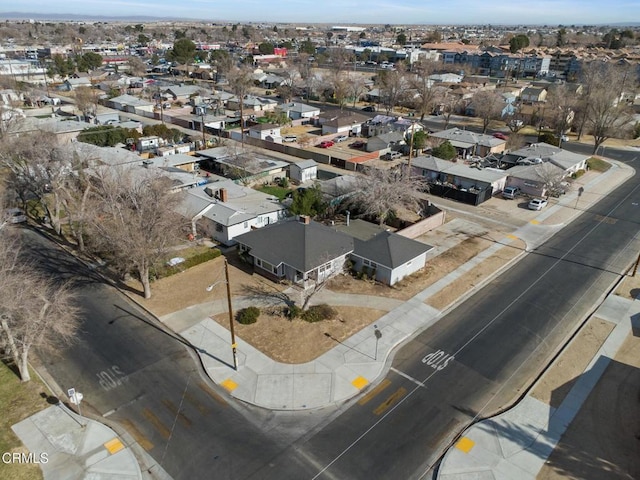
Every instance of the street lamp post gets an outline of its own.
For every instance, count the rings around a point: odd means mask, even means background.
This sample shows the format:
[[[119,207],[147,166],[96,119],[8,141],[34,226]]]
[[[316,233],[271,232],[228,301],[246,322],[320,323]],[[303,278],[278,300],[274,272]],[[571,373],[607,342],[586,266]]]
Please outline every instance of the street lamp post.
[[[374,325],[374,334],[376,338],[375,350],[374,361],[378,361],[377,360],[378,342],[382,335],[381,331],[377,328],[377,325]]]
[[[230,329],[231,339],[231,343],[233,359],[234,369],[238,371],[237,343],[236,345],[234,327],[233,316],[230,285],[229,278],[228,262],[225,257],[224,261],[225,277],[226,288],[227,292],[228,310]],[[222,282],[217,282],[208,286],[206,290],[210,292],[217,284]]]

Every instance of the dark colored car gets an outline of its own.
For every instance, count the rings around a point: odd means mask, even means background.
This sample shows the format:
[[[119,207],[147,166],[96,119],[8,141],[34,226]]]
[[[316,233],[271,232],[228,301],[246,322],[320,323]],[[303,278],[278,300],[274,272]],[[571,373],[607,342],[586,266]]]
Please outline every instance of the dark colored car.
[[[493,134],[493,137],[503,140],[508,140],[508,137],[504,134],[500,132],[497,132]]]
[[[349,144],[349,147],[356,149],[360,149],[365,147],[366,146],[366,142],[362,140],[357,140]]]
[[[377,109],[373,106],[366,106],[361,109],[362,111],[371,112],[375,112],[376,110]]]

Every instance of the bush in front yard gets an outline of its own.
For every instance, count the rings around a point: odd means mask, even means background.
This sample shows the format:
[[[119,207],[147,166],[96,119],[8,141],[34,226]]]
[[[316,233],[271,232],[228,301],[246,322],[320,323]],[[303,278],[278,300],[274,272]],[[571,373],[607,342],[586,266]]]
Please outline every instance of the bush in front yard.
[[[287,317],[291,320],[292,320],[301,316],[302,312],[303,312],[301,308],[294,304],[290,306],[289,305],[287,312]]]
[[[318,305],[312,306],[301,314],[301,318],[305,321],[312,323],[324,320],[333,318],[337,315],[337,311],[333,308],[325,304]]]
[[[260,314],[259,308],[251,306],[253,307],[248,307],[241,310],[237,312],[236,318],[239,323],[244,325],[255,324]]]

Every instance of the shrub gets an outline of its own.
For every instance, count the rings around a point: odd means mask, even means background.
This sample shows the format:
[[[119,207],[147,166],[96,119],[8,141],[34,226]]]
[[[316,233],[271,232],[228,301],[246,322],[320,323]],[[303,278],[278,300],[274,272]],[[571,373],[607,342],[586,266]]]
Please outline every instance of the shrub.
[[[581,169],[572,174],[572,178],[575,179],[576,179],[584,175],[585,171],[586,170]]]
[[[327,319],[333,318],[337,314],[336,310],[329,306],[330,305],[322,304],[321,305],[317,305],[310,307],[307,311],[302,312],[301,317],[305,322],[313,323]]]
[[[259,308],[252,306],[238,311],[236,318],[239,323],[244,325],[255,324],[260,314]]]
[[[303,312],[301,308],[295,305],[291,305],[288,309],[287,313],[287,317],[291,320],[300,317]]]

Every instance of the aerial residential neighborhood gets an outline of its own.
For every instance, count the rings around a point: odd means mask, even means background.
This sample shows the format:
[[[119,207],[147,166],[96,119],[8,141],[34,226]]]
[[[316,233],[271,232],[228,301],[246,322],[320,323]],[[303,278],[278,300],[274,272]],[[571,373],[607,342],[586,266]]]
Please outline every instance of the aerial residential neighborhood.
[[[25,4],[23,13],[0,12],[0,212],[0,322],[1,381],[0,478],[245,479],[565,479],[638,478],[640,345],[638,166],[640,146],[640,30],[632,15],[586,1],[582,12],[569,0],[560,0],[555,13],[457,1],[457,17],[443,6],[326,5],[332,16],[306,0],[296,7],[232,5],[180,5],[142,1],[115,14],[92,2],[59,7],[64,14]]]

